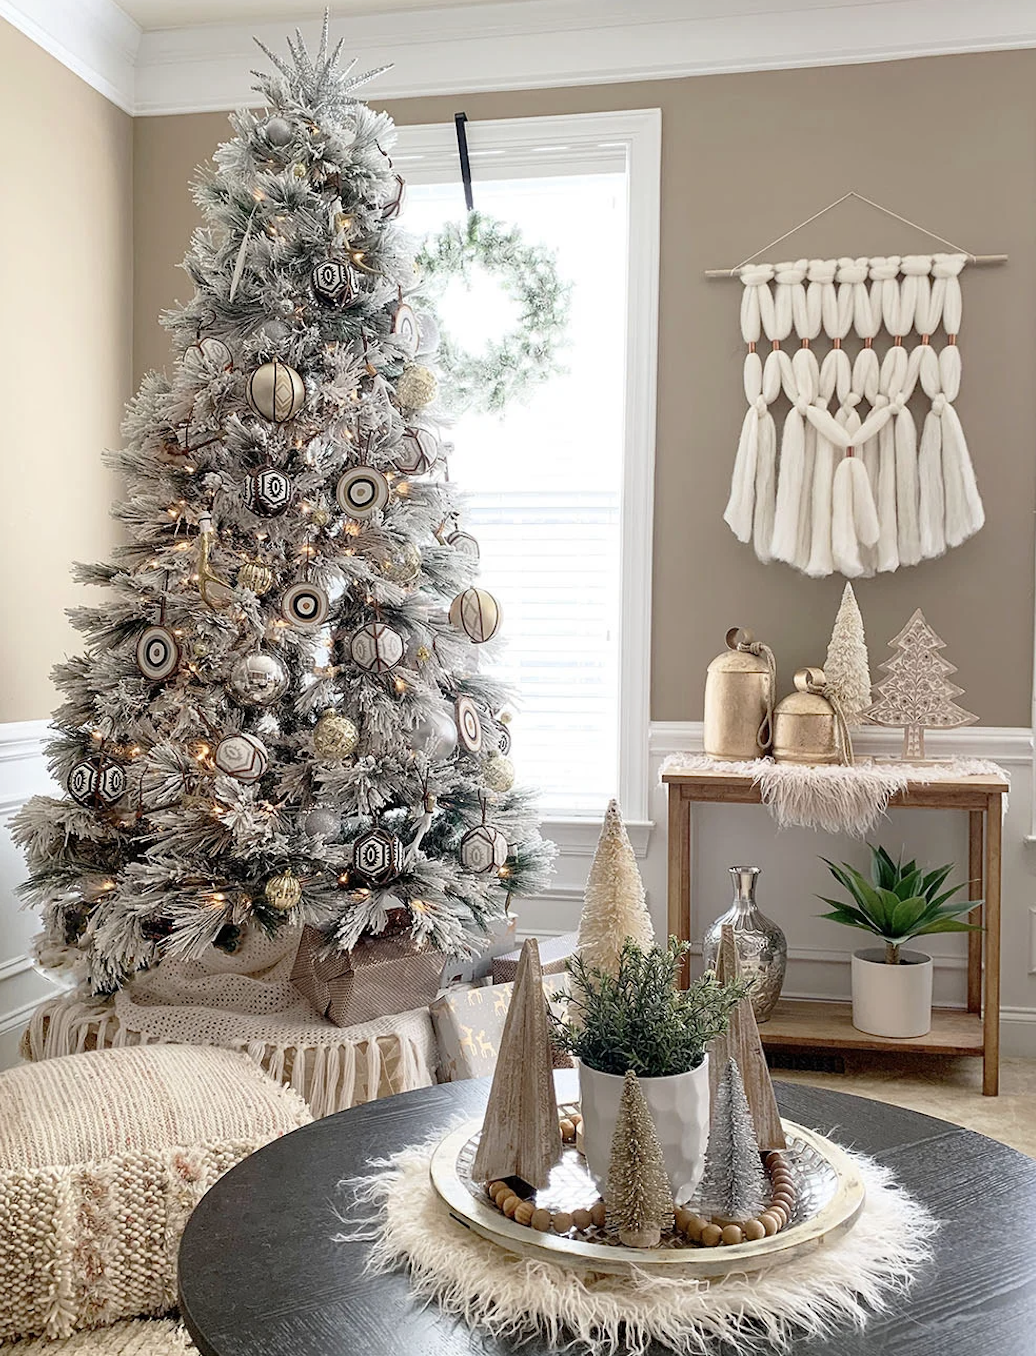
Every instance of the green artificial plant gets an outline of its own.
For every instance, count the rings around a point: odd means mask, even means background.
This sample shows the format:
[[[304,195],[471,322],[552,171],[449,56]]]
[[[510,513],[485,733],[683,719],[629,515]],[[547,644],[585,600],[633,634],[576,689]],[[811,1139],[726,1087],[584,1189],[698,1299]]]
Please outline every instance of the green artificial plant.
[[[868,845],[871,853],[871,879],[845,862],[839,865],[822,858],[834,877],[850,896],[850,902],[819,896],[833,911],[820,916],[846,925],[870,932],[884,942],[886,964],[901,964],[901,948],[916,937],[930,934],[981,930],[978,926],[960,921],[961,917],[983,901],[973,899],[950,901],[965,885],[959,884],[945,890],[941,889],[953,867],[951,863],[925,872],[913,861],[894,861],[883,847]]]
[[[568,964],[573,983],[567,1018],[552,1017],[556,1042],[589,1068],[623,1077],[631,1069],[641,1078],[666,1077],[688,1072],[702,1063],[708,1043],[726,1030],[731,1012],[748,993],[751,981],[723,984],[709,971],[685,990],[678,986],[679,971],[691,947],[672,936],[667,946],[643,949],[627,937],[619,957],[617,974],[587,966],[578,954]]]

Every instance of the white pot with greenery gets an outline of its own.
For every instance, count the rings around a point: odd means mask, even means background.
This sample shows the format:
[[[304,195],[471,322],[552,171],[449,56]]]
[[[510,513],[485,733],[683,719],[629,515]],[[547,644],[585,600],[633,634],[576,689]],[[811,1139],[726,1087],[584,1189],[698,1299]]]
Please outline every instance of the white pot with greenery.
[[[678,974],[690,947],[671,937],[668,947],[641,948],[628,938],[620,954],[616,974],[589,967],[578,956],[571,962],[572,992],[567,1019],[554,1022],[558,1041],[577,1059],[580,1087],[583,1150],[588,1168],[602,1192],[606,1189],[612,1143],[625,1074],[632,1069],[637,1075],[655,1125],[676,1203],[691,1198],[702,1176],[709,1126],[709,1082],[706,1048],[726,1027],[732,1010],[749,989],[746,981],[722,986],[711,972],[685,990],[678,988]]]
[[[822,917],[874,934],[885,946],[858,950],[852,957],[853,1026],[864,1032],[884,1037],[905,1038],[924,1036],[931,1028],[933,969],[930,955],[903,949],[908,942],[925,935],[979,930],[960,919],[981,901],[968,899],[949,902],[965,887],[961,884],[942,890],[953,864],[925,871],[914,862],[893,861],[884,848],[871,846],[872,881],[848,864],[837,865],[823,858],[835,879],[849,893],[849,901],[821,897],[833,910]]]

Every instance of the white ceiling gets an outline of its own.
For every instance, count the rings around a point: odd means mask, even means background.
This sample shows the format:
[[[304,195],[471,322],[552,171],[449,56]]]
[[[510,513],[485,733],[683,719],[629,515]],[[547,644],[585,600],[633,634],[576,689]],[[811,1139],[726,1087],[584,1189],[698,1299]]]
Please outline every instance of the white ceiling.
[[[325,5],[319,0],[117,0],[118,6],[144,31],[194,26],[199,24],[276,21],[289,25],[322,16]],[[445,0],[333,0],[332,15],[337,20],[359,15],[371,15],[427,9],[441,6]],[[451,6],[484,4],[489,0],[446,0]]]

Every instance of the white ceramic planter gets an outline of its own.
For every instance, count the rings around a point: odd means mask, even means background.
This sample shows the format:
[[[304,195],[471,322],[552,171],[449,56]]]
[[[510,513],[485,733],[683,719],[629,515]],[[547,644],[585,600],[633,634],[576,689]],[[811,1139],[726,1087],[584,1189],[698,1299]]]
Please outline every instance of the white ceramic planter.
[[[933,967],[931,957],[918,952],[902,950],[900,965],[885,964],[883,948],[871,948],[855,952],[852,958],[852,984],[853,1026],[872,1035],[903,1038],[923,1036],[931,1029]]]
[[[702,1064],[690,1072],[669,1077],[641,1078],[640,1082],[658,1134],[675,1200],[678,1204],[691,1198],[702,1176],[708,1136],[710,1103],[707,1056]],[[588,1168],[603,1195],[606,1187],[612,1143],[624,1080],[622,1076],[599,1072],[580,1063],[578,1067],[582,1118],[582,1144]]]

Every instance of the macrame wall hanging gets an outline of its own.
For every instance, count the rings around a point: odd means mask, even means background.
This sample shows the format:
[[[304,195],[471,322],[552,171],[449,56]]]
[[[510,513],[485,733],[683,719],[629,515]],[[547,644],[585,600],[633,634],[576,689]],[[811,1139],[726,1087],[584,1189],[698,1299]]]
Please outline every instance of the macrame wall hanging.
[[[732,270],[710,270],[706,277],[740,277],[742,288],[740,320],[745,345],[744,388],[747,402],[724,519],[741,542],[751,542],[760,561],[780,560],[815,578],[837,573],[852,577],[890,571],[941,555],[982,528],[984,512],[963,428],[954,406],[962,376],[957,339],[963,315],[959,274],[967,263],[1003,262],[1007,256],[974,256],[954,248],[955,253],[806,260],[773,264],[746,261]],[[854,192],[812,216],[810,222],[852,196],[912,226],[917,225]],[[917,391],[925,401],[920,435],[910,401]]]

